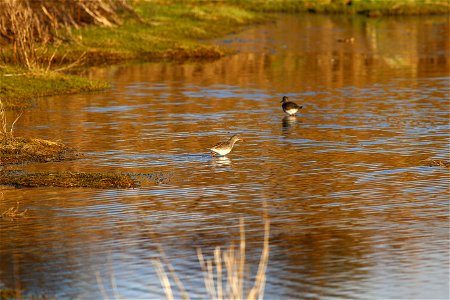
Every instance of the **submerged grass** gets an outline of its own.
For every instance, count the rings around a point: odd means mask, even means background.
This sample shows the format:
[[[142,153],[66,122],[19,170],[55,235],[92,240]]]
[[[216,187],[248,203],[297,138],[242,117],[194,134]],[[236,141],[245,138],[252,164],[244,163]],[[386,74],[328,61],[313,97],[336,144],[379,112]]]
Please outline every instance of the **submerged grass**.
[[[133,188],[138,186],[137,180],[126,174],[106,173],[65,172],[44,172],[30,173],[22,171],[0,171],[0,185],[10,185],[18,187],[61,187],[72,188],[76,187],[97,188]]]

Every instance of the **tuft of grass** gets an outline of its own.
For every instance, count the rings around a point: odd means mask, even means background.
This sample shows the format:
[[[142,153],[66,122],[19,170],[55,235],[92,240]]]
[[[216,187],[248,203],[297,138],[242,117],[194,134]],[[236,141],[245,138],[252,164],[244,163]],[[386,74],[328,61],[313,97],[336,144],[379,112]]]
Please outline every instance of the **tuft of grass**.
[[[62,143],[51,141],[35,138],[28,138],[19,137],[15,138],[8,138],[0,140],[0,166],[10,164],[14,164],[28,162],[41,162],[58,161],[75,159],[79,154],[72,149]]]
[[[0,166],[10,164],[14,164],[28,162],[40,162],[57,161],[73,159],[78,155],[74,150],[61,143],[42,139],[32,138],[14,137],[13,133],[15,124],[19,119],[22,114],[23,110],[15,116],[14,120],[10,121],[7,118],[2,98],[0,98]]]
[[[246,264],[246,245],[244,223],[243,219],[240,219],[240,236],[239,247],[236,249],[233,243],[223,252],[219,246],[214,250],[214,259],[205,259],[201,249],[197,249],[197,255],[202,271],[199,275],[203,277],[206,290],[210,299],[248,300],[263,299],[269,255],[270,221],[266,209],[264,213],[264,235],[263,248],[254,282],[248,282],[250,275],[246,271],[250,270]],[[153,265],[156,270],[159,277],[167,299],[172,300],[174,299],[172,286],[175,285],[178,289],[182,299],[186,300],[190,299],[189,295],[183,284],[177,275],[170,261],[166,256],[162,247],[160,247],[161,259],[152,260]],[[114,274],[111,268],[110,275],[110,283],[112,287],[113,297],[108,295],[103,282],[100,272],[96,272],[96,278],[98,286],[104,299],[121,299],[123,298],[118,291]],[[264,206],[267,210],[265,201],[264,202]]]
[[[435,167],[433,166],[441,167],[450,168],[450,161],[443,160],[437,159],[428,159],[424,161],[424,162],[426,166]]]
[[[75,187],[98,188],[104,189],[109,188],[133,188],[138,186],[137,180],[126,174],[106,173],[65,172],[44,172],[30,173],[22,171],[0,171],[0,184],[5,185],[10,185],[18,187],[65,187],[70,188]]]

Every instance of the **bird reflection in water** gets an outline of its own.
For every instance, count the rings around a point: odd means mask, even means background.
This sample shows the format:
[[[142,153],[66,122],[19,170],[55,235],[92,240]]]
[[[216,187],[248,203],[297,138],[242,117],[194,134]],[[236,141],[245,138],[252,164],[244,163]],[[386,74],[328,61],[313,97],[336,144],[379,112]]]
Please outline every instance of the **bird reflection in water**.
[[[229,166],[231,165],[231,161],[228,157],[222,156],[217,156],[212,159],[212,161],[213,165],[218,166]]]
[[[282,120],[282,129],[284,133],[288,133],[291,128],[298,123],[297,117],[295,116],[284,116]]]

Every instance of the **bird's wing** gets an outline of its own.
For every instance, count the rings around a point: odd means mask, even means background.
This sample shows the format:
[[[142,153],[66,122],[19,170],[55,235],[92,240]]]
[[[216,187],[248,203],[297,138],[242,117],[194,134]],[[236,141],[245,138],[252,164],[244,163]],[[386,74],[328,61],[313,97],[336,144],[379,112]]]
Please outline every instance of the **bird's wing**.
[[[223,142],[220,142],[216,144],[212,147],[210,148],[217,148],[223,145],[225,142],[221,141]]]
[[[295,103],[293,102],[288,102],[286,103],[285,104],[285,108],[288,109],[295,109],[300,107]]]

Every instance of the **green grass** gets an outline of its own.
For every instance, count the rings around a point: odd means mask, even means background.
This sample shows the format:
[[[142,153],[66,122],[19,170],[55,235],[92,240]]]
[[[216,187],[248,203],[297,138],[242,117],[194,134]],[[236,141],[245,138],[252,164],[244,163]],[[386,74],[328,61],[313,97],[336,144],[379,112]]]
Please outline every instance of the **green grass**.
[[[136,8],[137,12],[145,22],[127,18],[122,26],[115,28],[102,28],[91,26],[81,29],[78,33],[82,38],[79,45],[67,51],[78,54],[84,51],[87,53],[87,60],[92,64],[134,60],[139,61],[146,61],[166,59],[171,60],[202,59],[219,58],[227,53],[216,46],[202,43],[198,40],[214,38],[240,30],[245,26],[268,19],[261,14],[249,11],[243,8],[223,4],[199,2],[194,6],[187,4],[177,3],[169,5],[160,4],[153,2],[139,2]]]
[[[40,96],[96,91],[109,87],[108,83],[96,80],[90,80],[86,78],[78,76],[64,74],[56,72],[32,71],[17,67],[7,66],[9,67],[0,67],[0,98],[3,102],[5,109],[17,109],[30,106],[33,100]]]

